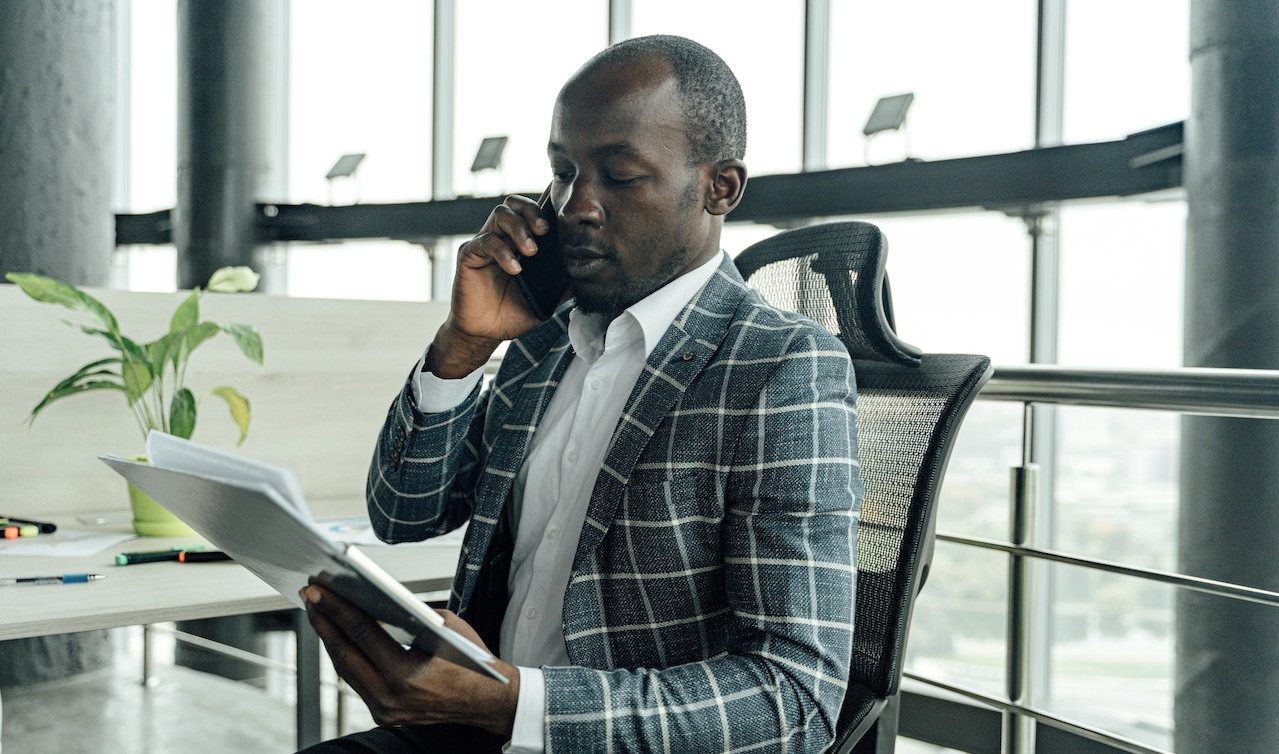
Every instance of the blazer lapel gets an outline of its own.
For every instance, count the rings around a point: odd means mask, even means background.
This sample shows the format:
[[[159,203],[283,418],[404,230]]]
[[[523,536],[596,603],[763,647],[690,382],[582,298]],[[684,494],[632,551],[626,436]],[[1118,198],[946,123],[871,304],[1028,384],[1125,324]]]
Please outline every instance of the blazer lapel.
[[[526,336],[511,342],[498,374],[488,418],[489,424],[483,435],[486,462],[477,493],[475,515],[495,518],[500,515],[516,475],[522,464],[534,432],[570,362],[572,354],[566,331],[567,309],[562,309],[553,320],[558,326],[546,323]]]
[[[747,289],[732,260],[725,258],[717,272],[681,312],[653,350],[630,395],[611,440],[602,468],[594,486],[573,566],[574,573],[580,571],[611,525],[634,466],[658,425],[708,363],[726,336],[728,327]]]

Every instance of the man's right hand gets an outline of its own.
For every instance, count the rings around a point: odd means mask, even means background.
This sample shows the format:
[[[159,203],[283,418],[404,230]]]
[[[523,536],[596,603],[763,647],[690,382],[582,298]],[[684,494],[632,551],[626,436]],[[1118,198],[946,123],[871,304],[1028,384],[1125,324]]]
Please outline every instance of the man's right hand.
[[[549,201],[545,192],[538,203],[517,194],[510,196],[493,210],[479,233],[459,248],[449,317],[437,333],[426,358],[425,369],[444,379],[457,379],[484,365],[501,342],[520,336],[539,323],[524,298],[514,277],[521,271],[520,258],[537,252],[536,237],[549,233],[550,227],[539,208],[540,201]]]

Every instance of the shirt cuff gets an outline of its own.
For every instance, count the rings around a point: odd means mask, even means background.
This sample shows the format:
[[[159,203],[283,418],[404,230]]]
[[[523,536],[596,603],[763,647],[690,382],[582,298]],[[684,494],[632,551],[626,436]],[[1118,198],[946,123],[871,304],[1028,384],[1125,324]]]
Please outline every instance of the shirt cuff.
[[[546,706],[545,679],[542,669],[518,667],[520,678],[520,686],[511,740],[501,749],[506,754],[543,754],[545,748],[544,725]]]
[[[414,403],[418,411],[425,414],[436,413],[451,410],[462,404],[482,378],[484,367],[480,367],[471,373],[459,379],[444,379],[424,370],[425,353],[414,370],[410,385]]]

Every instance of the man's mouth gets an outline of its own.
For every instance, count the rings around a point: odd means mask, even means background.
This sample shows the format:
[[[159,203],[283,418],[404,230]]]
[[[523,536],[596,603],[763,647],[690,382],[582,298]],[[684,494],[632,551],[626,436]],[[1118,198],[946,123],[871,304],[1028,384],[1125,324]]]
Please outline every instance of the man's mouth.
[[[606,254],[585,246],[571,246],[563,249],[563,256],[566,267],[571,275],[582,275],[589,274],[602,267],[609,261],[610,257]]]

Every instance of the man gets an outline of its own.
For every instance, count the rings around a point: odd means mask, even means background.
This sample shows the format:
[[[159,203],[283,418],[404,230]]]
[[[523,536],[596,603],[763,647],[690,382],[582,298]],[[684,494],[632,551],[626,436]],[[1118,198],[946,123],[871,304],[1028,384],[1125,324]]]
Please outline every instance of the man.
[[[481,232],[460,248],[450,314],[389,412],[369,474],[369,511],[376,531],[387,542],[419,540],[468,524],[446,624],[497,651],[508,685],[398,645],[370,620],[318,585],[303,590],[309,614],[339,673],[361,694],[381,728],[320,746],[327,751],[823,751],[830,742],[845,688],[851,652],[856,512],[861,489],[857,473],[852,369],[840,342],[812,322],[772,308],[746,286],[719,245],[722,222],[745,190],[745,110],[737,80],[717,56],[690,40],[650,36],[618,44],[591,59],[559,92],[548,147],[554,179],[548,191],[573,296],[547,322],[536,321],[511,278],[552,228],[533,201],[513,196],[493,211]],[[492,385],[481,392],[479,375],[498,344],[513,338]]]

